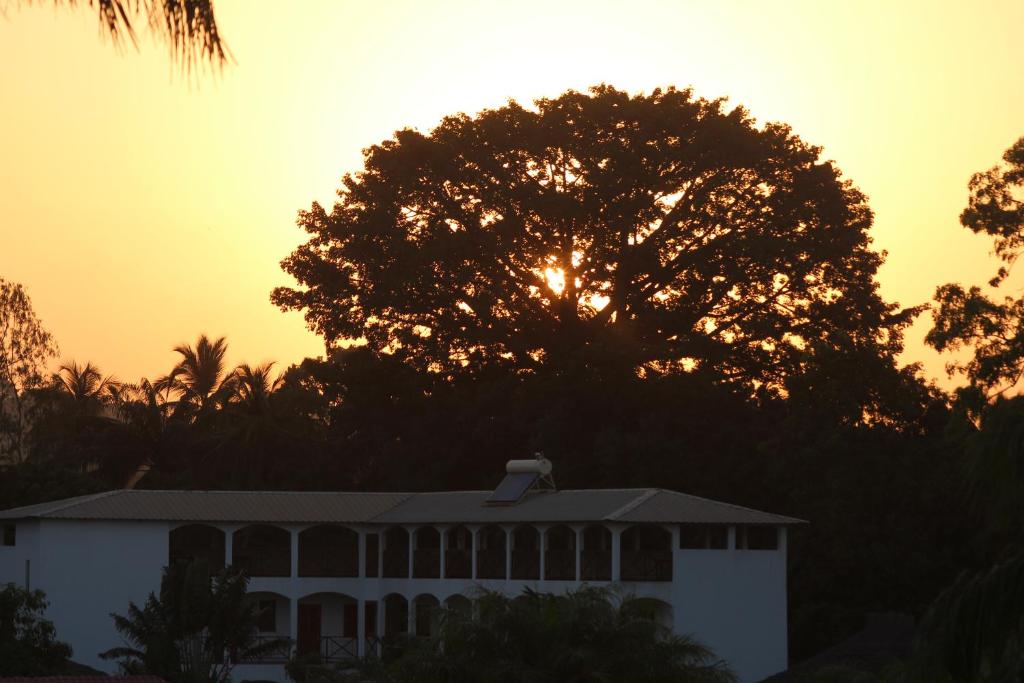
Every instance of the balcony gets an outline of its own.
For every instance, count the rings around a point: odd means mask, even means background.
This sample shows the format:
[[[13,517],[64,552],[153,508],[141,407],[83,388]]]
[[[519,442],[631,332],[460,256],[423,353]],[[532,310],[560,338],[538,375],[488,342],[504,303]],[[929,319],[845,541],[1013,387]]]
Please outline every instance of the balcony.
[[[470,579],[472,570],[472,556],[469,550],[449,549],[445,555],[445,577],[456,579]]]
[[[574,550],[560,550],[548,549],[545,554],[545,570],[544,574],[545,580],[575,580],[576,574],[576,554]]]
[[[481,550],[477,552],[477,579],[500,579],[502,580],[506,578],[506,558],[504,550]]]
[[[517,580],[539,580],[539,576],[540,554],[538,550],[534,549],[515,549],[512,551],[511,578]]]
[[[395,549],[385,549],[383,553],[383,578],[408,578],[409,568],[409,560],[407,548],[397,548]]]
[[[413,565],[413,578],[420,578],[435,579],[440,577],[440,551],[435,548],[427,548],[414,550]]]
[[[584,549],[581,554],[581,580],[586,581],[611,581],[611,564],[612,554],[610,550],[588,550]]]
[[[254,644],[248,655],[241,659],[247,663],[284,663],[289,660],[292,648],[292,641],[287,637],[276,635],[257,635],[254,640]]]

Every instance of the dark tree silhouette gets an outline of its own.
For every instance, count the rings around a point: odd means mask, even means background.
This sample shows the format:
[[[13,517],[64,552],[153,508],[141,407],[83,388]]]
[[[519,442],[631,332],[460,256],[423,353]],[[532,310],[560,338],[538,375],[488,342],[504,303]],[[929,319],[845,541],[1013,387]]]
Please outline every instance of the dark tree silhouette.
[[[67,673],[68,659],[72,654],[71,646],[56,639],[56,631],[52,622],[44,618],[47,602],[42,591],[30,591],[9,583],[0,589],[0,676],[43,676]]]
[[[927,336],[927,342],[940,351],[970,348],[972,353],[966,362],[952,361],[946,366],[951,375],[959,373],[965,375],[976,390],[992,396],[1015,386],[1024,375],[1024,298],[1004,297],[1002,301],[987,297],[977,285],[965,290],[960,284],[947,284],[938,288],[935,297],[938,307],[933,310],[934,326]],[[962,224],[974,232],[989,235],[994,239],[994,251],[1003,264],[988,285],[996,288],[1003,282],[1024,248],[1024,136],[1003,155],[1005,163],[973,176],[969,185],[969,203],[960,218]]]
[[[407,129],[365,152],[365,170],[345,177],[332,212],[315,203],[298,221],[312,237],[282,263],[302,287],[275,289],[271,299],[283,309],[304,310],[308,325],[331,345],[345,339],[365,339],[372,350],[393,353],[419,369],[451,375],[500,368],[521,371],[575,365],[624,368],[645,375],[700,367],[747,385],[775,387],[820,351],[865,349],[888,358],[902,346],[902,331],[915,311],[899,311],[878,296],[875,273],[883,257],[869,248],[872,217],[864,196],[784,124],[758,126],[742,107],[726,110],[722,100],[709,101],[673,88],[635,96],[601,85],[586,94],[571,91],[527,109],[513,102],[500,109],[448,117],[428,135]]]

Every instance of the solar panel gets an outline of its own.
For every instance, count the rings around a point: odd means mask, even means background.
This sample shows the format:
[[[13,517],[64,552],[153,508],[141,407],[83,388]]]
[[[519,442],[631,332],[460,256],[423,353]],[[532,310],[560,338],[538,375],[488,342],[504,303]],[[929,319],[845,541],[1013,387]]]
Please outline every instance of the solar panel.
[[[536,472],[507,473],[486,503],[495,504],[510,504],[518,502],[523,495],[535,484],[541,475]]]

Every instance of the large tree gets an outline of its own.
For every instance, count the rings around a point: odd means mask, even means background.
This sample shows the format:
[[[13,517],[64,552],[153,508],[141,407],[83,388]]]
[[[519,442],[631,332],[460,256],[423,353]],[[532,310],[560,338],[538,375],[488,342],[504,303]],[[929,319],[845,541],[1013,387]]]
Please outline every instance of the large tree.
[[[448,375],[500,368],[522,371],[566,366],[618,367],[645,374],[703,367],[724,378],[755,386],[777,386],[814,356],[838,350],[891,357],[902,345],[902,331],[913,311],[901,311],[879,298],[875,275],[883,257],[869,248],[872,215],[865,198],[816,147],[804,143],[784,124],[757,126],[747,112],[673,88],[635,96],[602,85],[585,94],[571,91],[528,108],[513,102],[499,109],[447,117],[429,135],[407,129],[365,152],[365,170],[345,177],[332,212],[316,203],[298,219],[311,238],[282,263],[301,286],[276,288],[271,299],[283,309],[304,310],[308,325],[330,344],[362,338],[375,351],[394,353],[418,368]]]

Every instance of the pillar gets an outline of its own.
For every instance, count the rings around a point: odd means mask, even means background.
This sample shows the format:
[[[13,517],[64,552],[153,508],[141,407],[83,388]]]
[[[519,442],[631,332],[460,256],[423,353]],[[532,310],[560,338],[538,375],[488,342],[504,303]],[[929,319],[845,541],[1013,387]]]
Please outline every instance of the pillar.
[[[411,599],[407,599],[407,627],[406,632],[411,635],[416,635],[416,602],[415,597]]]
[[[447,527],[439,527],[439,534],[440,541],[439,546],[439,560],[440,564],[439,571],[439,578],[443,580],[446,576],[445,558],[447,541]]]
[[[477,527],[466,527],[469,529],[471,537],[471,579],[475,581],[477,578],[477,556],[478,542],[477,540],[479,528]]]
[[[736,549],[736,526],[728,526],[727,543],[727,549],[732,550]]]
[[[408,558],[408,571],[407,578],[413,578],[414,574],[413,570],[414,564],[415,540],[416,530],[415,526],[407,529],[408,533],[408,541],[409,545]]]
[[[547,526],[536,526],[539,536],[540,546],[539,559],[540,565],[538,574],[540,582],[546,580],[546,564],[545,560],[546,556],[547,534]]]
[[[362,579],[366,578],[366,533],[365,529],[360,529],[358,532],[358,549],[357,556],[358,572],[357,574],[358,578]],[[363,610],[362,603],[361,601],[359,609]]]
[[[512,552],[512,530],[506,526],[503,530],[505,531],[505,550],[506,554],[505,571],[505,580],[507,581],[511,580]]]
[[[365,610],[365,600],[361,599],[357,599],[357,655],[361,658],[366,656]],[[360,532],[360,539],[363,538],[362,532]]]
[[[575,578],[576,582],[581,582],[582,551],[583,533],[583,529],[578,527],[574,528],[575,536]]]
[[[227,527],[225,530],[225,566],[231,566],[233,563],[233,539],[234,527]]]
[[[621,527],[616,526],[611,529],[611,582],[621,582],[621,537],[622,531]]]

